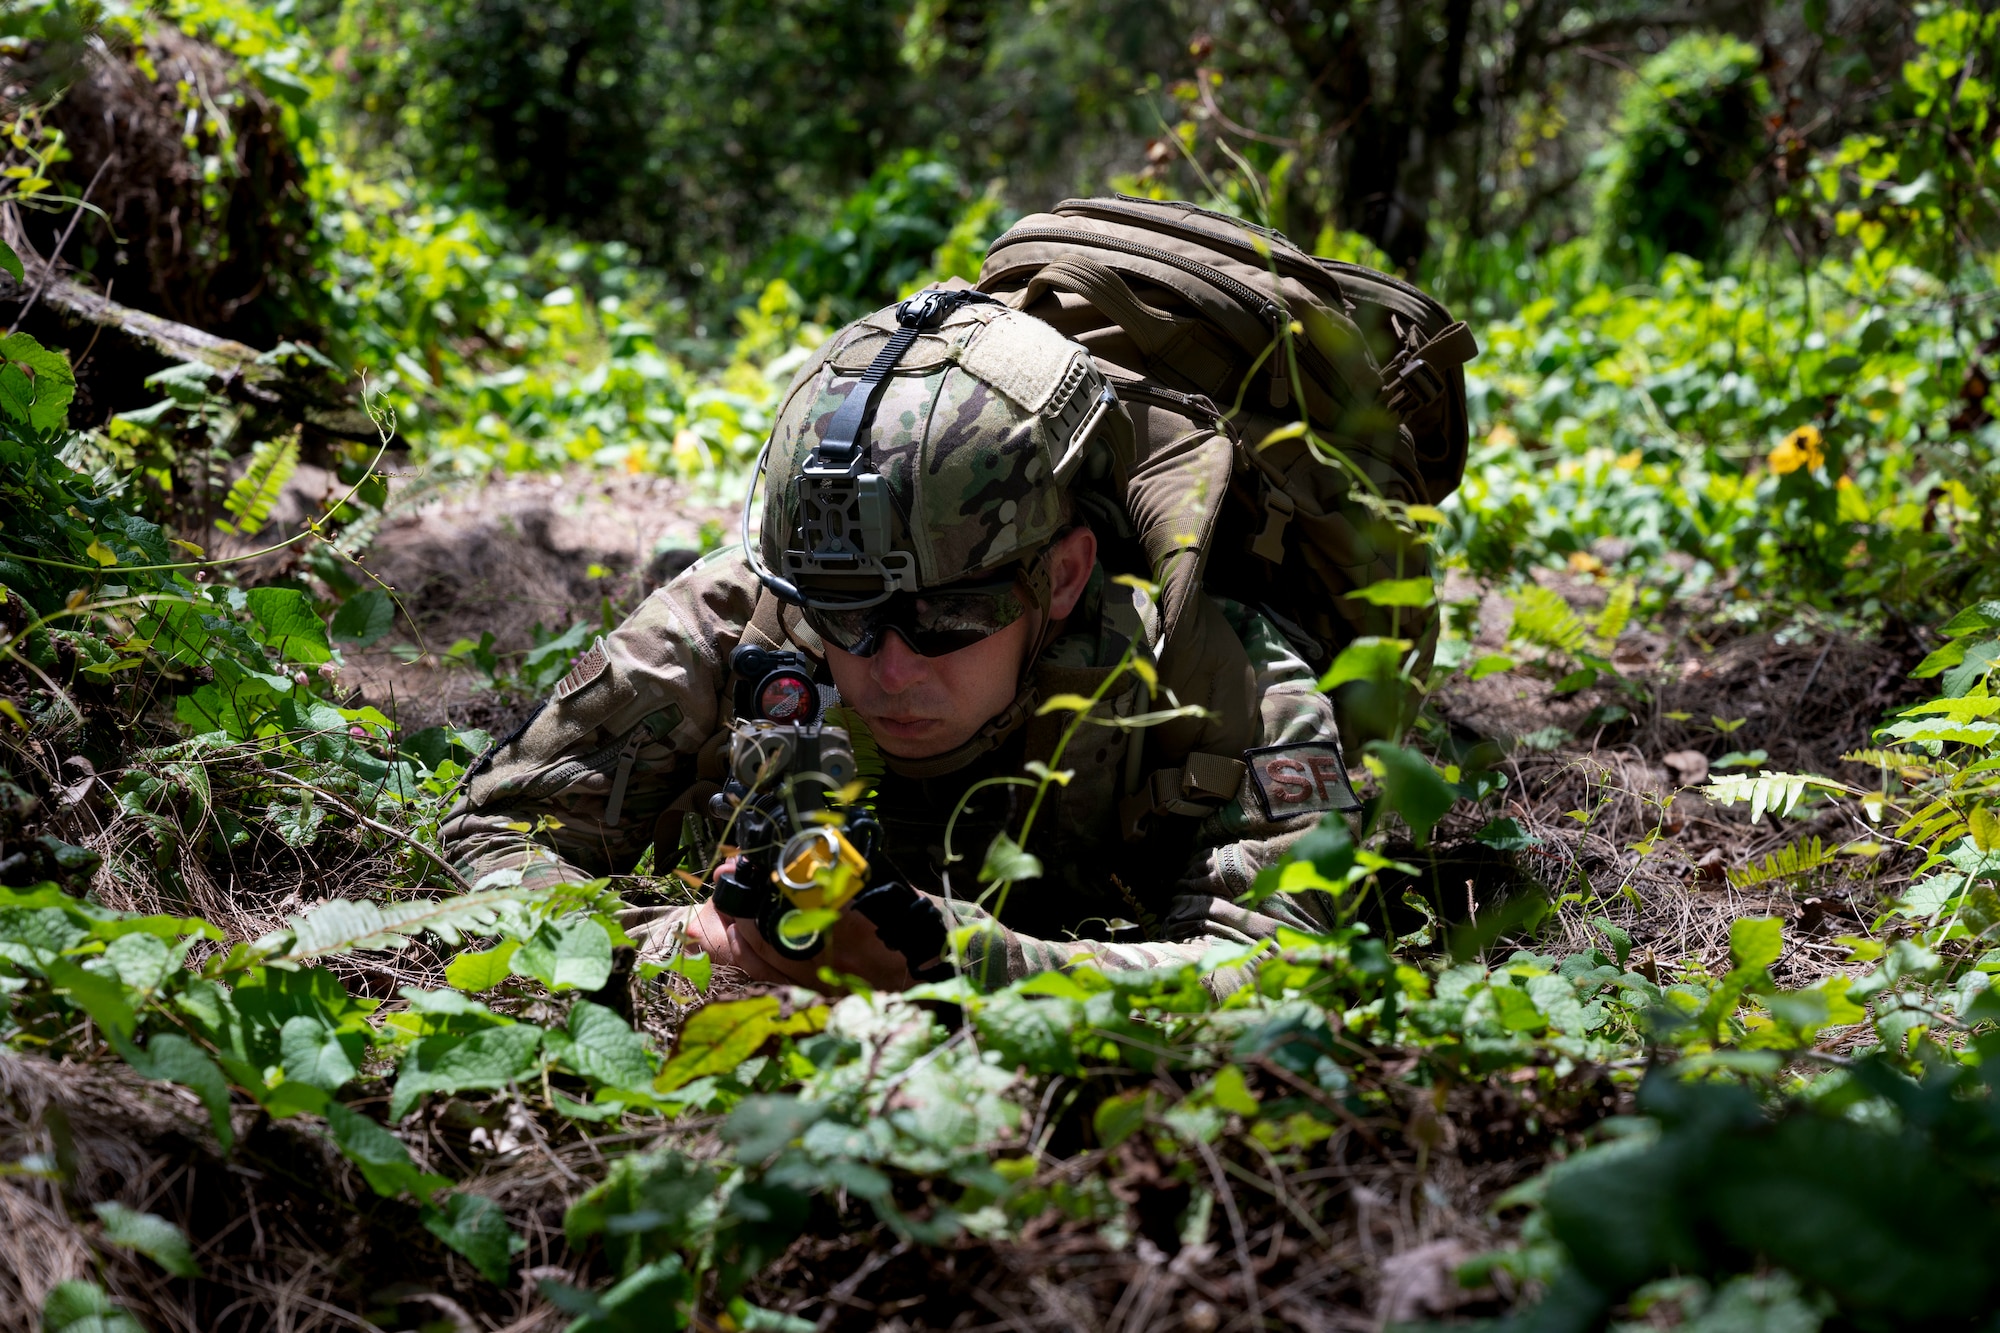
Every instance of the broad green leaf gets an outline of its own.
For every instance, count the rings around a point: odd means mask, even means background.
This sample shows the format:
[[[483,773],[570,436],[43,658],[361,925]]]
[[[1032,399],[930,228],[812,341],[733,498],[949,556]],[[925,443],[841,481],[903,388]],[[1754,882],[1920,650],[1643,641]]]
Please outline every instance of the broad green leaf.
[[[332,620],[331,633],[334,639],[365,648],[379,640],[393,628],[396,608],[389,594],[379,587],[369,586],[357,592],[340,605]]]
[[[693,1302],[694,1284],[678,1255],[671,1254],[662,1259],[643,1265],[601,1295],[544,1278],[539,1285],[540,1294],[566,1313],[579,1316],[564,1333],[662,1333],[687,1326],[683,1313]]]
[[[1093,1111],[1092,1124],[1098,1146],[1107,1150],[1117,1146],[1143,1125],[1153,1106],[1153,1095],[1148,1089],[1138,1089],[1109,1096]]]
[[[129,1039],[136,1030],[137,1018],[131,1001],[122,982],[63,959],[52,959],[42,964],[42,970],[52,986],[82,1008],[106,1035],[115,1041]]]
[[[471,993],[480,993],[495,987],[512,975],[511,961],[520,946],[520,941],[508,940],[489,950],[456,954],[445,968],[445,981],[454,989]]]
[[[1733,922],[1730,931],[1730,951],[1733,963],[1737,968],[1759,970],[1767,968],[1779,959],[1783,949],[1782,920],[1777,918],[1742,918]]]
[[[1962,722],[1993,717],[2000,712],[2000,697],[1983,695],[1928,700],[1903,710],[1904,716],[1942,716],[1954,722]]]
[[[1044,870],[1039,859],[1021,847],[1008,834],[1000,833],[990,843],[978,877],[980,883],[990,883],[1004,881],[1016,883],[1040,878]]]
[[[1294,1112],[1281,1122],[1267,1118],[1258,1120],[1251,1128],[1252,1136],[1272,1150],[1303,1149],[1332,1136],[1335,1128],[1317,1119],[1307,1111]]]
[[[0,407],[15,420],[22,423],[30,423],[33,408],[34,388],[30,377],[18,366],[5,365],[0,367]]]
[[[511,962],[512,973],[537,980],[552,991],[574,990],[597,991],[609,981],[613,963],[613,944],[605,926],[591,916],[578,916],[566,922],[551,921],[543,924],[513,955]]]
[[[525,1247],[525,1243],[514,1235],[500,1206],[488,1197],[469,1193],[453,1193],[446,1196],[442,1205],[426,1205],[422,1219],[427,1230],[469,1261],[479,1273],[497,1286],[506,1286],[513,1254]]]
[[[287,1080],[301,1082],[329,1093],[334,1092],[357,1075],[357,1060],[365,1043],[359,1033],[341,1034],[318,1016],[296,1015],[283,1022],[280,1039],[283,1068]]]
[[[251,589],[247,595],[247,606],[260,641],[276,649],[285,660],[311,665],[331,660],[331,651],[324,625],[302,592],[290,588],[267,587]]]
[[[107,945],[101,961],[113,971],[124,986],[144,994],[157,990],[175,968],[174,954],[160,936],[141,931],[119,935]]]
[[[1937,676],[1950,667],[1956,666],[1965,660],[1969,644],[1963,639],[1948,641],[1927,655],[1910,674],[1913,678],[1925,679]]]
[[[1465,671],[1470,680],[1477,681],[1491,675],[1510,670],[1517,664],[1515,659],[1503,654],[1485,654],[1476,659]]]
[[[1490,820],[1474,835],[1477,842],[1498,850],[1517,851],[1541,844],[1542,839],[1526,831],[1516,818],[1502,816]]]
[[[1352,681],[1389,682],[1400,676],[1403,662],[1412,645],[1410,640],[1365,636],[1356,639],[1343,649],[1327,672],[1319,679],[1318,686],[1322,691],[1331,690]]]
[[[1590,923],[1613,947],[1615,965],[1622,971],[1633,948],[1633,940],[1628,932],[1605,917],[1599,916],[1591,919]]]
[[[185,1278],[200,1277],[203,1271],[194,1259],[186,1235],[173,1223],[155,1214],[139,1212],[115,1201],[94,1203],[93,1209],[103,1225],[105,1239],[110,1243],[138,1251],[150,1258],[169,1274]]]
[[[275,1120],[302,1115],[326,1115],[331,1102],[329,1094],[319,1088],[306,1083],[288,1080],[257,1093],[260,1103],[271,1118]]]
[[[4,271],[17,282],[25,282],[25,274],[22,262],[12,247],[0,241],[0,271]]]
[[[43,347],[35,338],[25,333],[15,333],[0,338],[0,356],[14,364],[7,368],[18,374],[17,366],[25,366],[33,372],[32,405],[28,412],[29,424],[37,431],[59,430],[67,424],[68,410],[75,393],[75,377],[66,354]]]
[[[1456,791],[1428,761],[1414,751],[1382,741],[1368,743],[1364,760],[1381,784],[1385,806],[1399,813],[1411,829],[1417,845],[1422,848],[1428,844],[1431,830],[1458,799]]]
[[[1540,1031],[1548,1026],[1548,1020],[1527,992],[1512,986],[1494,985],[1488,990],[1496,1007],[1501,1026],[1511,1032],[1531,1033]]]
[[[112,1302],[108,1294],[97,1283],[81,1280],[68,1280],[51,1287],[44,1300],[41,1313],[42,1333],[145,1333],[144,1327],[126,1311]]]
[[[188,1039],[172,1033],[160,1033],[151,1037],[143,1049],[127,1047],[127,1061],[142,1074],[150,1078],[178,1083],[193,1090],[208,1110],[214,1131],[225,1152],[235,1143],[230,1119],[230,1100],[227,1082],[214,1060]]]
[[[574,1071],[613,1088],[641,1089],[648,1085],[654,1074],[643,1041],[620,1016],[608,1008],[580,999],[572,1005],[564,1034],[550,1033],[548,1039],[553,1049],[560,1039],[562,1047],[557,1056]]]
[[[1435,583],[1429,576],[1403,579],[1380,580],[1344,595],[1350,599],[1360,600],[1377,607],[1409,607],[1413,608],[1429,606],[1435,598]]]
[[[390,1101],[389,1116],[394,1121],[405,1117],[423,1094],[502,1088],[533,1071],[541,1045],[542,1029],[524,1023],[489,1027],[469,1035],[441,1034],[426,1037],[414,1044],[400,1066]]]
[[[299,792],[297,800],[273,800],[266,809],[265,820],[285,844],[295,849],[305,849],[316,839],[327,815],[327,807],[308,792]]]
[[[706,994],[712,977],[713,963],[708,955],[683,951],[667,964],[667,969],[687,978],[699,994]]]
[[[1001,994],[978,1006],[971,1016],[981,1045],[1000,1054],[1003,1067],[1024,1068],[1032,1074],[1074,1074],[1079,1070],[1073,1041],[1082,1024],[1082,1007],[1070,1000]]]
[[[327,1107],[326,1118],[336,1148],[359,1169],[371,1188],[379,1195],[392,1198],[405,1192],[423,1202],[450,1183],[441,1177],[420,1171],[414,1164],[405,1145],[395,1134],[374,1120],[335,1101]]]
[[[1230,1063],[1219,1070],[1209,1087],[1210,1098],[1214,1105],[1223,1110],[1246,1116],[1256,1115],[1261,1105],[1260,1099],[1250,1090],[1242,1070],[1239,1066]]]
[[[2000,600],[1987,600],[1961,610],[1942,626],[1941,631],[1947,638],[1958,638],[1978,631],[2000,628]]]
[[[695,1011],[681,1027],[672,1057],[653,1084],[655,1092],[668,1092],[702,1076],[727,1074],[760,1048],[776,1032],[780,1003],[777,997],[768,995],[708,1004]]]
[[[805,1101],[793,1094],[747,1096],[728,1117],[719,1131],[723,1140],[735,1146],[737,1160],[746,1163],[763,1163],[802,1136],[824,1116],[829,1108]],[[676,1172],[676,1177],[685,1178],[684,1173]]]

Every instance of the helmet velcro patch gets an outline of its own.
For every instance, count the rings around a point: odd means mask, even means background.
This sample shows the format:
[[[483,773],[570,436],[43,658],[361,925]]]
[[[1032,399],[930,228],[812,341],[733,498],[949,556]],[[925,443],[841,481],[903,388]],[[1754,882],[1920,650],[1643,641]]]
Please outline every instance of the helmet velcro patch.
[[[1088,352],[1039,319],[1011,313],[993,320],[959,355],[960,364],[966,371],[1030,412],[1040,413],[1049,407],[1059,390],[1070,380],[1074,362],[1088,362]]]

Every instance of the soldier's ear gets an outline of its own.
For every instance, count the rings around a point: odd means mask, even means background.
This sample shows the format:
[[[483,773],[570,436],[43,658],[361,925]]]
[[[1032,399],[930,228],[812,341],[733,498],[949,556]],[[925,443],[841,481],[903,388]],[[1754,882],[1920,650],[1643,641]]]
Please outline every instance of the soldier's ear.
[[[1096,561],[1097,541],[1094,532],[1086,525],[1080,525],[1053,543],[1050,556],[1050,615],[1056,619],[1066,618],[1075,608],[1087,586]]]

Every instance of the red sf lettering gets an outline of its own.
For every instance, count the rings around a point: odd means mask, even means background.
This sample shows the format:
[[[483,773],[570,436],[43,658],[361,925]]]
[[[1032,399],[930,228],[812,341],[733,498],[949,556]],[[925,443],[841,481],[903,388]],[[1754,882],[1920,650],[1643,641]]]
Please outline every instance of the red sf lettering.
[[[1330,793],[1339,791],[1344,772],[1334,755],[1314,754],[1307,760],[1318,789],[1319,798],[1323,801],[1328,800]]]
[[[1311,772],[1305,763],[1296,758],[1282,757],[1270,760],[1265,767],[1265,773],[1271,784],[1270,798],[1274,804],[1300,804],[1314,796],[1314,784]]]

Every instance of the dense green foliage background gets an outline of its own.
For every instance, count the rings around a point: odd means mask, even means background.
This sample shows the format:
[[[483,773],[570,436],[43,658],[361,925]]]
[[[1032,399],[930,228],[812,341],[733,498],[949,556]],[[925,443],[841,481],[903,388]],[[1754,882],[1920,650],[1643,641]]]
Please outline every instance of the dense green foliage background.
[[[1633,1319],[1700,1329],[1975,1327],[1995,1308],[1994,972],[2000,971],[2000,474],[1990,393],[2000,194],[2000,17],[1973,3],[1558,7],[1465,1],[1182,6],[1169,0],[685,2],[22,3],[0,10],[16,101],[7,179],[24,240],[134,306],[252,341],[286,375],[363,376],[383,440],[322,439],[245,401],[203,364],[152,374],[140,405],[77,400],[79,365],[22,333],[0,339],[0,525],[9,886],[0,890],[0,973],[11,1049],[129,1066],[197,1093],[225,1151],[245,1113],[313,1127],[406,1219],[504,1289],[524,1241],[494,1193],[411,1152],[423,1108],[510,1100],[563,1134],[634,1134],[568,1201],[569,1276],[542,1293],[592,1332],[711,1317],[726,1327],[798,1327],[744,1304],[761,1271],[810,1226],[865,1215],[912,1245],[1021,1235],[1053,1215],[1129,1241],[1143,1222],[1116,1185],[1141,1160],[1184,1189],[1167,1233],[1247,1251],[1233,1190],[1245,1183],[1310,1216],[1284,1189],[1357,1122],[1392,1127],[1420,1164],[1453,1087],[1529,1088],[1553,1107],[1599,1076],[1635,1113],[1536,1150],[1571,1156],[1504,1199],[1518,1242],[1461,1270],[1517,1295],[1522,1327],[1580,1330]],[[1371,746],[1372,804],[1358,829],[1333,818],[1251,893],[1321,887],[1348,908],[1342,929],[1161,974],[1043,976],[994,994],[723,999],[660,1035],[607,1006],[621,885],[468,887],[435,854],[435,823],[482,735],[404,731],[338,687],[345,654],[398,633],[398,606],[360,560],[391,499],[378,468],[385,449],[442,475],[600,468],[669,475],[716,496],[740,484],[789,370],[836,323],[937,277],[970,274],[1007,220],[1068,193],[1114,189],[1196,200],[1283,228],[1322,253],[1405,269],[1474,320],[1474,453],[1462,491],[1419,523],[1457,579],[1512,608],[1502,652],[1470,639],[1478,599],[1451,601],[1429,694],[1492,675],[1619,691],[1599,730],[1647,702],[1617,643],[1635,625],[1702,639],[1844,633],[1909,645],[1926,692],[1835,773],[1770,772],[1763,753],[1716,755],[1708,799],[1775,822],[1843,812],[1854,837],[1790,839],[1729,882],[1797,881],[1842,854],[1897,864],[1836,973],[1793,987],[1777,918],[1735,921],[1724,965],[1635,950],[1613,895],[1562,880],[1550,904],[1457,932],[1428,914],[1399,939],[1371,905],[1455,806],[1496,852],[1534,842],[1504,810],[1505,766],[1427,711],[1407,745]],[[189,865],[251,845],[304,859],[343,841],[375,855],[387,897],[302,906],[273,934],[238,940],[192,905]],[[177,201],[177,242],[140,229],[115,171],[97,178],[83,107],[108,71],[172,111],[152,187]],[[126,844],[83,847],[41,824],[63,792],[34,757],[43,741],[93,759]],[[451,650],[497,694],[525,700],[559,679],[594,627],[582,620],[509,663],[472,643]],[[100,1200],[91,1237],[195,1281],[204,1237]],[[310,527],[264,529],[306,449],[338,483]],[[207,549],[230,536],[307,549],[295,573],[258,583]],[[98,1287],[70,1283],[49,1297],[48,1329],[130,1326]],[[398,957],[428,934],[429,984],[371,993],[348,961]],[[107,852],[168,911],[115,911],[84,893]],[[698,958],[646,981],[697,999],[711,981]],[[1557,950],[1541,927],[1568,912],[1595,942]],[[1199,976],[1236,967],[1249,984],[1218,1001]],[[1587,611],[1556,591],[1558,570],[1599,595]],[[60,1162],[24,1157],[7,1172],[59,1179]],[[1386,660],[1365,642],[1334,673]]]

